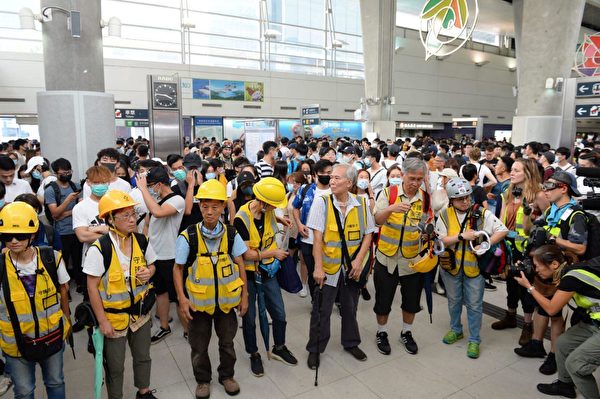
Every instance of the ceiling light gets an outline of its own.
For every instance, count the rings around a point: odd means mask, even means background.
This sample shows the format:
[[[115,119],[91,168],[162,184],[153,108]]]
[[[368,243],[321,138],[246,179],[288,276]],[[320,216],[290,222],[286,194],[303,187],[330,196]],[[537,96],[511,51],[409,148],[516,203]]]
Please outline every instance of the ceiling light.
[[[21,29],[35,29],[35,21],[43,22],[41,14],[34,14],[30,8],[25,7],[21,8],[19,12],[20,26]]]
[[[545,82],[545,88],[548,89],[554,89],[554,79],[552,78],[547,78]]]
[[[189,17],[183,17],[182,20],[182,24],[181,24],[183,28],[192,29],[196,27],[195,23],[194,23],[193,19],[188,16]]]
[[[272,40],[272,39],[276,39],[281,36],[281,32],[278,31],[273,29],[267,29],[264,33],[264,38]]]
[[[481,61],[476,61],[475,64],[476,66],[481,67],[485,65],[489,64],[490,61],[488,60],[483,60]]]
[[[107,22],[103,20],[101,20],[100,24],[101,28],[109,27],[108,28],[108,36],[115,37],[121,37],[121,30],[122,24],[119,18],[115,17],[111,17]]]
[[[517,69],[517,67],[515,66],[509,66],[508,69],[510,72],[515,72]]]

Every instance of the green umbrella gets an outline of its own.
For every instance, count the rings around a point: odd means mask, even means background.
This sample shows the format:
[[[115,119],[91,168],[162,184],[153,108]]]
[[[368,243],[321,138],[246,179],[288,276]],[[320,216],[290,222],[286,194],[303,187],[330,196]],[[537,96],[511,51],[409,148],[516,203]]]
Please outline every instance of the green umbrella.
[[[94,389],[95,399],[101,399],[101,393],[103,382],[103,360],[104,338],[98,327],[94,327],[92,337],[93,342],[95,351],[95,382]]]

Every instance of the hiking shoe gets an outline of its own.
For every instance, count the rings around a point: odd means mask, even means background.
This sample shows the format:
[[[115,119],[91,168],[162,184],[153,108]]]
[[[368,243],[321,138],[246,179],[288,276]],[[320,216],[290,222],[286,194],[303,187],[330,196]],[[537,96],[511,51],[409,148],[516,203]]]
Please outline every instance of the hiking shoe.
[[[167,329],[163,329],[161,326],[158,331],[151,337],[151,344],[155,344],[161,341],[169,335],[171,334],[171,330],[170,327]]]
[[[318,354],[319,353],[316,353],[310,352],[308,357],[307,364],[308,368],[312,370],[314,370],[319,366],[320,360]]]
[[[233,396],[239,394],[240,390],[239,384],[235,381],[233,377],[223,380],[224,381],[219,381],[221,385],[223,385],[225,391],[228,395]]]
[[[259,353],[255,353],[250,355],[251,370],[252,374],[257,377],[262,377],[264,374],[264,370],[260,354]]]
[[[13,383],[11,378],[6,376],[0,376],[0,396],[2,396],[7,393],[10,389],[12,387]]]
[[[561,381],[557,379],[553,382],[549,384],[538,384],[537,387],[538,391],[547,395],[559,396],[563,396],[569,398],[576,398],[577,395],[575,391],[575,387],[573,383],[566,383]]]
[[[362,361],[366,361],[367,359],[367,355],[357,346],[349,348],[344,348],[344,350],[348,352],[357,360]]]
[[[497,287],[490,283],[486,281],[485,283],[485,287],[484,287],[486,291],[488,291],[492,292],[497,290]]]
[[[136,399],[158,399],[157,397],[152,394],[156,392],[156,390],[151,390],[147,392],[143,394],[142,394],[138,391],[136,394]]]
[[[461,332],[462,333],[457,333],[451,330],[452,331],[447,332],[443,339],[442,338],[443,343],[450,345],[464,338],[464,334]]]
[[[285,345],[283,345],[279,348],[273,345],[271,356],[273,359],[281,361],[286,364],[294,366],[297,365],[298,361]]]
[[[202,383],[197,385],[195,392],[195,397],[198,399],[208,399],[210,396],[210,384],[208,383]]]
[[[546,357],[546,352],[543,346],[543,342],[538,340],[532,340],[523,347],[515,348],[514,351],[518,356],[529,358],[542,358]]]
[[[479,358],[480,354],[480,344],[475,342],[469,342],[468,345],[467,352],[467,356],[470,358],[475,359]]]
[[[391,352],[391,348],[389,343],[388,336],[387,332],[381,331],[376,334],[376,340],[377,348],[379,352],[385,355],[389,355]]]
[[[500,320],[495,322],[491,325],[492,329],[497,330],[503,330],[509,328],[517,328],[516,313],[512,313],[507,311],[504,318]]]
[[[418,347],[412,336],[412,331],[408,331],[404,333],[401,333],[400,339],[404,346],[406,351],[410,354],[415,355],[418,351]]]
[[[519,340],[519,344],[520,346],[524,346],[528,344],[532,339],[533,330],[533,326],[532,322],[530,323],[524,323],[522,331]]]
[[[367,288],[366,287],[362,287],[360,293],[361,291],[361,295],[363,299],[363,300],[368,301],[371,299],[371,296]]]
[[[557,368],[555,356],[554,352],[549,352],[544,362],[540,367],[539,369],[540,373],[541,373],[545,375],[551,375],[557,372]]]

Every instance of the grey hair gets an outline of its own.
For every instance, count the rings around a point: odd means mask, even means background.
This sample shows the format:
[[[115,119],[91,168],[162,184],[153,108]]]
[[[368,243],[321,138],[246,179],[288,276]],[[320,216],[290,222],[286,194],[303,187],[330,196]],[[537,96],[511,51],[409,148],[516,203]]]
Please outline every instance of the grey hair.
[[[341,163],[333,165],[333,170],[340,168],[344,168],[346,177],[352,184],[353,185],[355,185],[357,181],[357,177],[358,173],[357,169],[353,166],[349,164]]]
[[[422,169],[426,175],[428,170],[426,162],[424,160],[414,157],[407,157],[402,164],[402,171],[404,175],[411,172],[416,172]]]

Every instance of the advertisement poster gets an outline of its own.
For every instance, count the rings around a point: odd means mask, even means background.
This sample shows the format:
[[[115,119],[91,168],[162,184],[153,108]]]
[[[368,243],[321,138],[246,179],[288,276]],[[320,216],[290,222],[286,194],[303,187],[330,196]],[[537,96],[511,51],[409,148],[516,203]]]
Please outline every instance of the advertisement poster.
[[[310,126],[306,126],[306,129],[308,129],[313,137],[321,137],[326,136],[335,139],[339,137],[348,137],[352,140],[356,139],[360,140],[362,137],[362,122],[358,121],[321,121],[321,125]],[[290,139],[302,134],[303,127],[300,123],[300,120],[292,120],[284,119],[279,121],[279,132],[281,137],[286,137]]]
[[[244,101],[244,82],[242,81],[211,80],[209,85],[210,89],[210,100],[225,100]]]
[[[193,89],[193,99],[210,99],[210,89],[209,80],[203,79],[193,79],[192,87]]]
[[[278,121],[278,125],[280,137],[287,137],[288,139],[292,139],[297,136],[302,136],[303,128],[301,124],[299,119],[283,119]]]
[[[243,138],[244,130],[244,120],[235,119],[229,118],[223,118],[223,130],[225,139],[236,140]]]
[[[264,84],[261,82],[245,82],[245,101],[254,102],[262,102],[264,97]]]
[[[257,154],[262,148],[263,143],[267,141],[274,141],[276,137],[276,121],[268,119],[257,119],[255,120],[248,120],[244,121],[245,154],[249,161],[253,163],[257,163]]]

